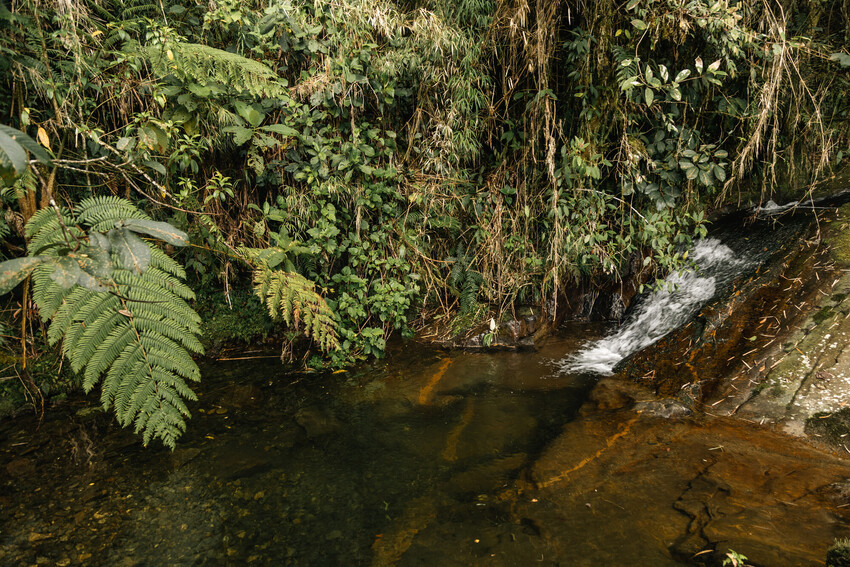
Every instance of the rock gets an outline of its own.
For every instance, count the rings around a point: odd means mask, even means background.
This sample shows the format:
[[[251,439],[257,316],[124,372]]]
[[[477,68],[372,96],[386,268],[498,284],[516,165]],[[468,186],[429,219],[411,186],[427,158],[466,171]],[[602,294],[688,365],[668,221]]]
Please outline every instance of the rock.
[[[254,407],[258,405],[262,399],[262,391],[256,384],[232,384],[226,391],[219,403],[224,406],[230,407],[236,409],[246,409]]]
[[[171,460],[175,469],[182,467],[194,459],[201,453],[201,449],[195,448],[184,448],[180,447],[171,453]]]
[[[607,379],[602,379],[596,385],[591,392],[588,399],[590,403],[595,405],[595,409],[602,410],[613,410],[632,406],[635,401],[636,389],[629,384],[623,381]]]
[[[313,439],[338,431],[341,425],[335,416],[331,413],[329,409],[314,406],[312,407],[303,408],[296,413],[295,420],[306,432],[308,438]]]
[[[664,400],[657,400],[637,403],[634,407],[635,411],[649,415],[667,419],[687,417],[693,414],[692,410],[680,402],[673,400],[666,399]]]
[[[16,477],[28,476],[34,473],[36,469],[34,464],[30,459],[23,457],[13,459],[13,460],[6,465],[6,470],[9,476]]]
[[[850,464],[795,438],[731,418],[678,421],[647,419],[630,411],[604,412],[568,423],[560,437],[547,446],[531,471],[536,490],[525,490],[525,498],[514,504],[515,521],[524,518],[538,526],[546,543],[546,557],[578,557],[593,555],[596,564],[624,565],[624,557],[640,558],[640,564],[673,565],[676,559],[692,561],[693,554],[706,549],[733,549],[747,556],[751,564],[776,567],[820,564],[836,535],[846,533],[850,514],[847,508],[838,508],[832,495],[835,483],[843,483],[850,476]]]

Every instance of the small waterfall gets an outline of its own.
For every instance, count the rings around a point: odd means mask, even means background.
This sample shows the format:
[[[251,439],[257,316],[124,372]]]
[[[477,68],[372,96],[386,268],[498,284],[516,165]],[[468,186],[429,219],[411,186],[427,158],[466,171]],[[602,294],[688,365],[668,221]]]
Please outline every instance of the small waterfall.
[[[713,238],[699,240],[689,254],[697,266],[696,270],[672,274],[666,278],[668,289],[660,289],[641,299],[623,325],[614,334],[591,344],[559,362],[563,372],[611,374],[615,365],[628,356],[654,343],[689,320],[712,298],[719,287],[729,282],[753,263],[736,257],[732,249]]]

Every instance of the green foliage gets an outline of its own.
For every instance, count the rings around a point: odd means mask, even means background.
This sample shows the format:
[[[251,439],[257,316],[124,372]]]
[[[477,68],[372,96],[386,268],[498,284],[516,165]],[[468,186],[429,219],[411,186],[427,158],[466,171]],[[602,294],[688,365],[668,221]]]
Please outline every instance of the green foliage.
[[[165,223],[153,221],[126,200],[107,197],[85,199],[79,204],[75,215],[57,208],[43,209],[34,215],[26,227],[30,242],[30,257],[11,260],[0,264],[5,291],[31,273],[33,284],[33,296],[43,320],[50,323],[48,338],[50,344],[62,343],[62,351],[74,372],[83,373],[83,388],[88,392],[101,380],[101,400],[104,410],[112,408],[122,426],[133,425],[146,444],[155,437],[172,449],[185,428],[184,418],[191,415],[184,401],[197,399],[186,381],[199,381],[200,373],[190,354],[204,351],[198,339],[200,318],[187,303],[195,294],[180,281],[186,276],[181,266],[157,248],[139,238],[137,233],[153,236],[175,245],[187,244],[187,235]]]
[[[51,172],[41,166],[6,194],[6,204],[26,218],[53,195],[69,194],[76,202],[94,194],[126,195],[153,208],[173,207],[193,246],[181,253],[187,268],[206,287],[240,277],[232,258],[240,247],[265,251],[271,285],[304,293],[305,309],[322,309],[308,283],[315,283],[334,321],[340,348],[329,351],[336,364],[382,353],[390,333],[410,334],[416,314],[435,308],[472,314],[480,307],[558,301],[566,287],[635,276],[635,266],[658,275],[687,265],[679,250],[706,231],[706,212],[749,196],[765,197],[782,179],[815,177],[845,163],[850,148],[846,16],[838,2],[801,2],[778,12],[769,2],[732,3],[634,0],[579,5],[473,0],[400,3],[387,0],[350,0],[328,3],[280,1],[192,3],[178,0],[162,6],[128,1],[94,4],[75,15],[55,5],[23,1],[0,13],[0,108],[21,131],[46,133],[56,153]],[[111,270],[99,248],[141,276],[150,259],[142,237],[160,238],[175,246],[186,244],[165,227],[101,217],[92,208],[92,222],[69,217],[33,244],[44,253],[66,246],[65,260],[49,260],[54,283],[95,289]],[[13,286],[17,267],[0,280]],[[286,319],[288,304],[272,303]],[[26,169],[18,151],[14,171]],[[73,251],[64,244],[69,238],[80,245]]]
[[[42,147],[25,133],[5,125],[0,124],[0,177],[7,185],[25,173],[28,168],[28,159],[27,152],[32,153],[38,161],[49,164],[50,158]]]
[[[841,539],[836,539],[833,544],[827,551],[826,560],[826,567],[846,567],[850,566],[850,538],[843,538]]]
[[[746,567],[747,557],[731,549],[727,551],[727,552],[722,564],[724,567],[728,566],[733,567]]]
[[[270,269],[262,266],[254,272],[255,292],[263,301],[273,319],[282,319],[287,325],[299,330],[303,328],[304,335],[309,337],[326,353],[336,350],[339,346],[333,314],[321,296],[316,293],[314,284],[299,274]]]

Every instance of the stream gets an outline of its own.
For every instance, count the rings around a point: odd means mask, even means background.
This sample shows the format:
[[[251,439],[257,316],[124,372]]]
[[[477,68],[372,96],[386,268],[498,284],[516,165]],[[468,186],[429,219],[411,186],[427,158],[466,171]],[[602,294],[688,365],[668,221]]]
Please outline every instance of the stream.
[[[531,352],[446,352],[403,343],[392,345],[387,359],[335,374],[285,373],[276,360],[245,353],[242,360],[203,361],[203,381],[188,430],[173,453],[159,447],[141,448],[138,439],[96,408],[94,397],[76,397],[49,409],[41,422],[32,415],[0,423],[0,565],[375,565],[654,565],[720,564],[728,548],[746,554],[755,565],[821,565],[832,539],[849,535],[850,469],[844,461],[778,433],[721,417],[671,419],[659,412],[634,410],[658,402],[630,398],[599,377],[617,372],[617,364],[689,321],[706,302],[755,270],[770,252],[764,242],[789,235],[775,234],[722,243],[714,238],[697,243],[690,256],[701,269],[670,277],[674,292],[658,291],[638,301],[619,330],[604,324],[569,323]]]

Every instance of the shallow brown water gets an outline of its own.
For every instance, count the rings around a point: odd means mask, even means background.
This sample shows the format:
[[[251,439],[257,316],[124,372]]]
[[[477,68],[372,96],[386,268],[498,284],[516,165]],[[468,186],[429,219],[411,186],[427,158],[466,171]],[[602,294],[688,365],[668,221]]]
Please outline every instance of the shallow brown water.
[[[603,329],[576,325],[535,352],[450,353],[402,344],[389,358],[348,373],[328,375],[285,374],[274,360],[211,362],[203,366],[205,380],[187,433],[174,453],[155,447],[143,449],[131,433],[116,429],[110,416],[88,410],[96,400],[79,398],[49,411],[40,427],[27,417],[0,426],[0,465],[5,474],[0,487],[0,565],[669,565],[713,557],[731,547],[745,554],[750,550],[770,560],[761,565],[815,565],[833,538],[847,532],[840,483],[850,472],[841,460],[732,423],[694,420],[665,421],[622,409],[601,411],[585,403],[596,379],[556,372],[552,363]],[[788,541],[791,551],[769,554],[775,540]],[[765,530],[780,537],[760,537]]]

